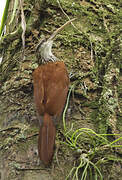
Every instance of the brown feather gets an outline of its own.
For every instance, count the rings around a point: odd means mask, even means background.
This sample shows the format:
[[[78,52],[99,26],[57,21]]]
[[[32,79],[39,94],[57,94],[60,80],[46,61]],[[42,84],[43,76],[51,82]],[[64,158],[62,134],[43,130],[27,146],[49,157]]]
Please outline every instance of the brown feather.
[[[55,141],[56,130],[53,122],[51,118],[52,117],[47,114],[45,114],[44,117],[44,121],[42,126],[40,126],[39,136],[38,143],[38,150],[40,158],[44,163],[46,165],[48,165],[50,162],[52,158],[53,154],[54,145]]]
[[[56,131],[55,126],[52,119],[54,119],[58,118],[61,114],[63,110],[67,95],[69,83],[69,79],[65,64],[60,61],[56,61],[58,62],[50,62],[46,64],[40,66],[36,69],[35,70],[33,74],[34,86],[34,98],[37,110],[39,117],[44,116],[43,121],[40,126],[39,136],[38,145],[38,149],[40,158],[46,165],[50,162],[52,158],[54,145],[55,141],[55,135]]]

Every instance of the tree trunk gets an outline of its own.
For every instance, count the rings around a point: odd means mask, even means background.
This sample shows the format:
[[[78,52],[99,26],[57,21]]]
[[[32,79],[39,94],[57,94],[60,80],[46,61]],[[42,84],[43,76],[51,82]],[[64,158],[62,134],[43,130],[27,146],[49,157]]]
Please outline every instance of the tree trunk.
[[[120,11],[121,3],[115,0],[111,1],[87,0],[81,1],[65,0],[59,1],[52,0],[42,1],[38,0],[34,1],[24,0],[23,9],[26,23],[25,42],[25,49],[22,44],[22,36],[23,30],[21,27],[22,10],[19,4],[14,21],[10,26],[9,24],[14,2],[10,2],[9,15],[6,26],[7,32],[2,38],[0,42],[0,52],[2,57],[2,61],[0,65],[0,174],[1,180],[37,179],[44,179],[65,180],[71,169],[78,166],[81,156],[85,153],[88,159],[97,166],[98,165],[104,179],[120,180],[122,175],[121,165],[119,160],[121,155],[121,150],[120,141],[117,140],[117,144],[112,142],[119,137],[122,132],[122,125],[120,113],[120,97],[121,93],[120,82],[120,61],[121,57],[120,48],[120,23],[121,15]],[[63,128],[62,123],[57,127],[57,134],[55,152],[51,166],[47,169],[39,162],[37,153],[38,124],[33,97],[32,71],[38,66],[36,55],[36,47],[40,39],[44,36],[49,37],[54,31],[69,19],[77,18],[73,25],[69,25],[55,38],[53,49],[55,55],[60,59],[64,61],[68,69],[71,82],[71,88],[74,87],[71,94],[66,116],[66,129]],[[91,137],[92,131],[107,139],[108,144],[112,143],[115,147],[104,146],[105,144],[93,133]],[[90,177],[90,170],[88,170],[87,180],[95,179],[96,170],[92,167],[93,171]],[[82,168],[77,171],[80,179],[83,175],[84,171]],[[77,144],[71,145],[75,137],[73,134],[77,130],[76,136]],[[77,149],[83,150],[81,154],[77,154]],[[93,150],[93,157],[88,153]],[[73,180],[73,172],[69,177]],[[106,162],[98,162],[101,160],[106,160]],[[98,148],[97,152],[92,149]]]

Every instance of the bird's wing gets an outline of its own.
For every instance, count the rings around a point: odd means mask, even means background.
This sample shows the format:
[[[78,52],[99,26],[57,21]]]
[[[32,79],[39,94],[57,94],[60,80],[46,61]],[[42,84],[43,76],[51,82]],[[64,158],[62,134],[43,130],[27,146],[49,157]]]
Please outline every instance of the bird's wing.
[[[63,67],[55,69],[48,77],[49,78],[45,86],[44,95],[45,93],[46,99],[45,103],[46,103],[45,107],[46,111],[50,113],[52,115],[60,115],[63,109],[66,99],[69,86],[69,79],[67,71],[64,65]]]
[[[38,67],[38,68],[34,70],[33,75],[34,92],[34,100],[36,105],[37,111],[39,115],[43,115],[44,111],[44,103],[43,105],[44,97],[44,85],[42,75],[42,71],[40,67]]]

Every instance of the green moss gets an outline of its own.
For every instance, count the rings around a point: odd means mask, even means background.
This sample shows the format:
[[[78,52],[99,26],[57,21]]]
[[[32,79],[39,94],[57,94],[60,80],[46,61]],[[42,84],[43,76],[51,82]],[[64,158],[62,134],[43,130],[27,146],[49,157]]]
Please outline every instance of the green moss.
[[[71,84],[76,84],[73,96],[69,108],[74,112],[70,114],[70,119],[67,123],[67,128],[70,132],[68,136],[72,136],[73,131],[83,127],[95,128],[97,132],[105,134],[107,133],[109,128],[113,129],[111,121],[114,117],[118,122],[114,124],[120,132],[122,129],[121,116],[119,112],[118,99],[116,93],[120,99],[121,93],[121,87],[119,82],[119,69],[121,65],[120,45],[120,22],[121,16],[120,7],[120,2],[115,0],[92,0],[86,1],[62,0],[60,3],[65,13],[71,18],[78,18],[74,22],[76,29],[69,25],[59,34],[57,36],[54,42],[53,50],[57,57],[58,57],[66,63],[69,73],[74,78],[71,78]],[[0,126],[5,121],[9,122],[13,121],[18,124],[18,121],[22,123],[19,132],[13,131],[8,131],[7,137],[3,134],[1,145],[4,145],[3,150],[7,150],[3,153],[10,152],[11,148],[15,153],[22,152],[23,156],[29,148],[36,144],[37,147],[37,136],[28,139],[29,136],[37,133],[39,129],[32,125],[28,126],[23,125],[27,121],[27,117],[31,121],[35,115],[34,112],[32,94],[32,88],[28,91],[32,78],[31,73],[38,65],[36,62],[35,48],[39,40],[44,34],[47,38],[56,29],[67,21],[68,19],[60,8],[56,0],[46,0],[44,5],[42,5],[42,1],[34,1],[28,0],[24,2],[24,7],[27,25],[26,36],[26,40],[25,59],[26,63],[21,60],[21,37],[22,29],[20,28],[14,35],[10,34],[0,43],[0,52],[3,48],[5,52],[4,64],[3,62],[0,66],[2,88],[0,89],[0,93],[3,94],[4,98],[0,100],[1,103],[0,108],[2,113],[0,117]],[[79,164],[79,158],[74,158],[74,148],[72,151],[66,144],[67,139],[65,135],[59,134],[58,142],[56,138],[58,150],[55,155],[53,163],[57,168],[57,156],[59,159],[60,165],[59,169],[62,168],[64,173],[65,163],[67,166],[66,171]],[[88,148],[88,154],[92,150],[94,142],[93,136],[89,139],[81,135],[78,139],[78,144],[80,148],[86,151]],[[94,152],[95,156],[92,160],[96,163],[100,156],[102,162],[106,160],[104,155],[112,152],[105,150],[98,153]],[[57,174],[54,167],[55,179],[59,179],[59,170]],[[90,84],[85,84],[85,80],[89,80]],[[19,167],[19,164],[14,163],[15,168]],[[113,161],[110,166],[109,164],[107,168],[111,169]],[[106,176],[103,179],[108,179],[108,171]],[[28,90],[26,92],[23,91],[23,87]],[[84,71],[84,63],[86,68]],[[7,96],[3,93],[7,92]],[[100,153],[103,152],[103,157]],[[13,111],[15,114],[11,115]],[[64,176],[68,173],[67,171]],[[103,172],[104,177],[105,172]]]

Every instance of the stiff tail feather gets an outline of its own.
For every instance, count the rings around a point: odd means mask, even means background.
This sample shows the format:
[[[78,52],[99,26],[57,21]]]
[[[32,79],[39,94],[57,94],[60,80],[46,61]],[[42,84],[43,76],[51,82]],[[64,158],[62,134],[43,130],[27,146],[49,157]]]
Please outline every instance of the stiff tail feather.
[[[51,116],[49,114],[45,113],[44,115],[44,119],[42,125],[41,124],[39,132],[38,147],[38,151],[40,159],[45,165],[48,165],[50,162],[52,158],[54,150],[55,139],[56,133],[56,129],[52,119],[51,120]]]

